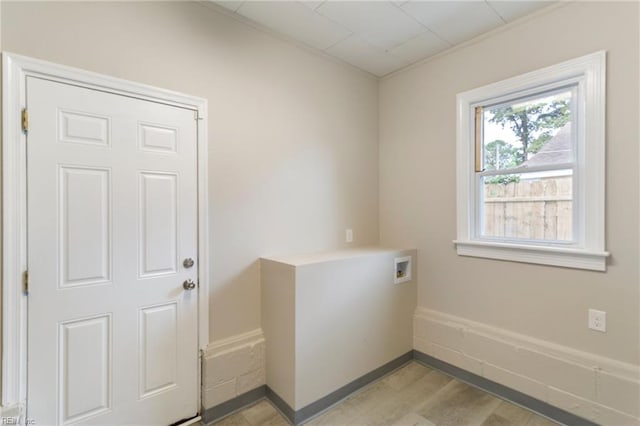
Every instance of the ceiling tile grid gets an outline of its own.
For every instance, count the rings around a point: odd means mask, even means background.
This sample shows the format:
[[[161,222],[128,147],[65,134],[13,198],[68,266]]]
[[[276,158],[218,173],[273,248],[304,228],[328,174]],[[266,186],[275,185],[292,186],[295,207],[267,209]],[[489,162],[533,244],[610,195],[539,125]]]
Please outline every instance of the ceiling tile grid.
[[[381,76],[402,68],[410,64],[410,61],[405,61],[387,52],[368,43],[357,36],[354,35],[335,45],[328,49],[326,53],[339,58],[359,68],[367,71],[377,76]]]
[[[212,0],[217,4],[268,29],[331,55],[379,77],[383,76],[471,39],[550,4],[553,1],[511,0],[451,0],[447,1],[401,0],[349,1],[341,0],[255,1]]]
[[[314,10],[319,14],[326,17],[348,29],[370,45],[387,50],[394,47],[424,32],[425,28],[393,3],[385,1],[368,2],[362,1],[327,1]]]
[[[306,44],[317,49],[324,50],[353,34],[348,29],[328,19],[324,19],[313,10],[299,2],[293,1],[245,1],[235,12],[269,28]]]
[[[432,31],[441,38],[452,45],[456,45],[499,26],[506,22],[485,1],[452,1],[448,2],[440,1],[435,2],[427,1],[411,1],[402,5],[402,9]]]

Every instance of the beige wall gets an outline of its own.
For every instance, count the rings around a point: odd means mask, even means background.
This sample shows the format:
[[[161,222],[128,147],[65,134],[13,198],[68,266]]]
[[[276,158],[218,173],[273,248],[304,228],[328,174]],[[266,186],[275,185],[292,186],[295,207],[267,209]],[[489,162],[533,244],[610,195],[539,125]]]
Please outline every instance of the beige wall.
[[[635,365],[639,364],[639,318],[638,177],[639,56],[638,3],[573,2],[551,10],[381,81],[380,90],[380,233],[382,243],[397,246],[417,246],[419,250],[419,306],[428,309]],[[456,239],[455,170],[455,113],[457,93],[602,49],[608,52],[607,74],[606,247],[612,254],[606,273],[593,272],[457,256],[452,240]],[[607,312],[607,332],[603,334],[587,329],[587,308],[597,308]]]
[[[333,249],[343,246],[345,227],[353,227],[357,244],[378,242],[377,195],[377,81],[369,75],[279,40],[199,4],[164,2],[104,2],[42,3],[2,1],[2,49],[12,52],[199,96],[209,99],[209,165],[211,260],[210,340],[219,340],[260,327],[259,257],[276,253]]]

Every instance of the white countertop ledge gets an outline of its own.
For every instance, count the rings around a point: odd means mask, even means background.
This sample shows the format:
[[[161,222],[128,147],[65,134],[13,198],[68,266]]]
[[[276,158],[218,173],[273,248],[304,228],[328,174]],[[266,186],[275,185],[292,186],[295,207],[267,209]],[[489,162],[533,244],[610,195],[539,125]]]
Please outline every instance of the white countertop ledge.
[[[264,256],[260,259],[296,266],[300,266],[310,264],[336,261],[358,257],[374,255],[380,255],[394,253],[401,253],[412,250],[412,248],[398,248],[374,246],[367,246],[363,247],[358,247],[311,253],[304,253],[269,256]]]

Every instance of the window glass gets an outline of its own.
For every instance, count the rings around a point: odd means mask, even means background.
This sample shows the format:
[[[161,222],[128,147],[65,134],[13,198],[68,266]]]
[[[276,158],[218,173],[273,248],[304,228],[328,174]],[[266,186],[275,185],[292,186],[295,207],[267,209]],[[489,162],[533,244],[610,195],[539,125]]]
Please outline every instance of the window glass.
[[[483,236],[510,239],[544,240],[569,242],[573,240],[573,169],[564,169],[545,172],[524,173],[487,177],[482,178],[482,188],[483,210],[481,227]]]
[[[565,164],[573,161],[573,140],[571,128],[572,114],[572,90],[566,90],[561,92],[531,99],[482,108],[482,148],[484,164],[484,170],[501,170],[513,168]]]
[[[573,169],[575,144],[572,129],[572,105],[573,89],[563,89],[555,92],[481,108],[481,114],[475,115],[481,122],[477,129],[481,129],[475,140],[481,147],[476,154],[481,156],[481,169],[477,172],[480,189],[479,200],[479,229],[482,237],[501,239],[516,239],[573,242],[573,185]]]

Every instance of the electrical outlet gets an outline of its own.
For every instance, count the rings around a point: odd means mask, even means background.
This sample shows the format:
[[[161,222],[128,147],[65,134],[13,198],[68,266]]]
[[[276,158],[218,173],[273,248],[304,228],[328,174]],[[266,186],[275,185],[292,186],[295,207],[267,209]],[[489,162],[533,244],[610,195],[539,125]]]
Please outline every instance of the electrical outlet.
[[[589,309],[589,320],[588,324],[589,328],[597,331],[606,332],[606,312],[594,309]]]
[[[345,239],[346,243],[352,243],[353,241],[353,230],[351,229],[346,229],[345,234]]]

